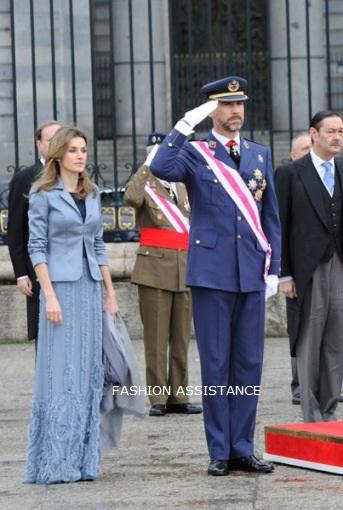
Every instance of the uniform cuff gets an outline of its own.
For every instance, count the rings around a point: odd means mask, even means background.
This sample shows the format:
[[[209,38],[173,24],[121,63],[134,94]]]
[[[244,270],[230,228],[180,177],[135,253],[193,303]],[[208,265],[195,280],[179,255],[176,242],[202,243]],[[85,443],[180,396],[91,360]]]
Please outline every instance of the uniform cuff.
[[[268,274],[273,274],[279,276],[280,272],[280,260],[271,260],[270,264],[270,268],[269,269]]]
[[[163,144],[167,144],[169,146],[173,146],[177,148],[181,149],[183,145],[186,140],[187,136],[181,132],[174,128],[168,135],[163,142]]]
[[[181,120],[177,122],[174,129],[186,136],[188,136],[192,133],[194,132],[194,131],[190,125],[183,119],[181,119]]]

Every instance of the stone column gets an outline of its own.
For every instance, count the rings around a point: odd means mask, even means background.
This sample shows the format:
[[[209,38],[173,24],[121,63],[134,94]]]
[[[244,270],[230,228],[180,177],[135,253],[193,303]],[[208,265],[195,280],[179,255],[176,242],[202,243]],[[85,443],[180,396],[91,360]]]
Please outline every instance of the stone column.
[[[29,1],[15,0],[14,8],[16,58],[17,88],[20,165],[32,164],[34,157],[33,81],[31,61],[31,35]],[[92,134],[92,93],[90,43],[90,28],[88,3],[83,0],[73,0],[74,19],[75,79],[77,123],[86,130],[88,134]],[[37,104],[37,125],[53,118],[53,103],[50,17],[49,3],[45,0],[34,0],[34,24],[35,32],[34,43],[35,47]],[[54,27],[57,107],[57,119],[63,123],[73,123],[71,67],[71,49],[69,3],[63,2],[54,2]]]
[[[149,36],[148,3],[140,0],[132,0],[133,24],[133,46],[135,115],[137,135],[146,135],[151,129],[151,108]],[[116,94],[116,123],[119,136],[132,135],[132,118],[130,52],[129,13],[127,0],[113,0],[114,36],[115,80]],[[167,3],[162,0],[155,0],[151,1],[152,9],[153,65],[156,130],[169,130],[170,114],[170,85],[167,76],[168,69],[166,64],[169,52],[169,39],[167,17]]]
[[[286,0],[274,0],[270,2],[271,20],[271,55],[272,77],[273,115],[274,131],[289,131],[289,103],[287,57],[286,8]],[[293,123],[294,130],[300,130],[307,129],[309,124],[308,91],[306,31],[306,20],[305,1],[290,0],[290,32],[292,91]],[[323,0],[311,0],[309,12],[310,20],[310,54],[312,98],[312,115],[317,111],[326,108],[326,74],[325,51],[325,34],[323,4]]]

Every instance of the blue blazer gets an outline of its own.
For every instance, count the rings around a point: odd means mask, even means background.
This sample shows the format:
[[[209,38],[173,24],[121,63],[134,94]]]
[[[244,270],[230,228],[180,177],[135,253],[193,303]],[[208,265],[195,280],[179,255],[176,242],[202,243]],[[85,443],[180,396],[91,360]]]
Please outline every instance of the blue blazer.
[[[90,274],[94,280],[102,280],[102,275],[98,265],[108,265],[103,238],[103,231],[100,207],[99,193],[97,189],[94,197],[91,193],[85,198],[86,216],[84,223],[78,208],[69,192],[64,187],[62,180],[60,179],[53,190],[37,192],[35,186],[31,188],[29,199],[29,237],[28,250],[33,266],[43,262],[47,264],[51,281],[74,281],[80,279],[82,272],[83,244],[85,248]]]
[[[265,255],[250,227],[233,201],[228,195],[202,157],[180,132],[173,129],[160,146],[151,164],[150,170],[158,177],[170,181],[183,181],[187,188],[191,209],[190,243],[188,257],[186,284],[190,286],[199,286],[233,292],[262,291],[266,286],[263,278]],[[280,226],[277,201],[274,188],[270,150],[265,146],[241,138],[240,151],[240,175],[249,187],[256,201],[260,215],[262,227],[271,245],[273,253],[269,274],[280,274]],[[209,148],[213,150],[215,157],[232,167],[237,167],[224,146],[210,133],[207,138]]]

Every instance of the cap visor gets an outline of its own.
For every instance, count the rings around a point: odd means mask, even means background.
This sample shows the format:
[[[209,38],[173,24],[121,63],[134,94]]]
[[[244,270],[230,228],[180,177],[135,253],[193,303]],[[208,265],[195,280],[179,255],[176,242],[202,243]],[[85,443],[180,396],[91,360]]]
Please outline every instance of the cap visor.
[[[234,96],[230,95],[231,96],[224,97],[226,96],[218,98],[218,101],[221,102],[237,102],[244,101],[248,100],[248,96],[244,95],[243,96],[241,95]]]

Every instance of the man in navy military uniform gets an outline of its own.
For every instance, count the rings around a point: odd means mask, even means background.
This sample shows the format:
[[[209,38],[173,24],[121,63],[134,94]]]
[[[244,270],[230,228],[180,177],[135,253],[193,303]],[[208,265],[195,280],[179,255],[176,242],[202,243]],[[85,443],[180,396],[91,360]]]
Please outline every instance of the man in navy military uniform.
[[[270,473],[274,467],[255,458],[253,440],[263,355],[265,299],[276,292],[280,265],[280,227],[277,202],[274,189],[270,150],[266,147],[244,139],[239,132],[243,124],[247,85],[246,79],[234,76],[206,84],[201,90],[210,101],[186,113],[159,147],[151,163],[151,171],[160,178],[170,181],[183,181],[187,187],[191,210],[190,240],[187,269],[186,284],[191,287],[195,327],[200,357],[203,389],[203,405],[206,436],[211,461],[207,473],[214,476],[228,475],[230,469],[264,473]],[[213,122],[213,128],[204,142],[186,142],[187,136],[193,132],[193,128],[209,115]]]

